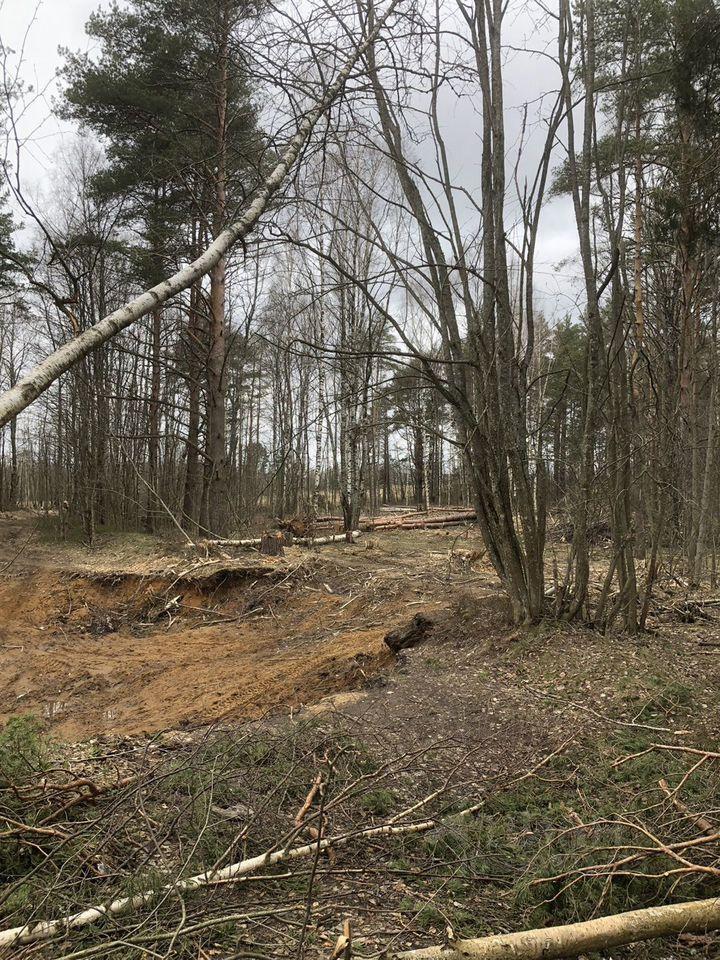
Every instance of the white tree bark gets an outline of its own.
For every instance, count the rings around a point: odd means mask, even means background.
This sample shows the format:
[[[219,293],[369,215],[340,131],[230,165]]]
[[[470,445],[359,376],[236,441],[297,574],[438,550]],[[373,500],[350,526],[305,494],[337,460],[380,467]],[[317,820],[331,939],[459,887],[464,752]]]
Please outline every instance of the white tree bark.
[[[594,951],[650,939],[687,933],[700,933],[720,929],[720,898],[647,908],[572,924],[468,940],[458,940],[449,945],[437,946],[391,954],[387,960],[511,960],[549,960],[574,957]]]
[[[243,216],[219,234],[216,238],[196,260],[107,316],[56,350],[7,391],[0,395],[0,428],[7,424],[36,399],[77,362],[158,306],[189,287],[201,277],[209,273],[235,244],[249,234],[265,210],[270,199],[282,185],[318,121],[341,92],[353,69],[374,42],[399,0],[391,0],[386,10],[360,44],[315,106],[306,114],[280,160],[255,195]]]
[[[38,920],[23,926],[0,930],[0,949],[51,939],[97,923],[108,917],[120,916],[135,912],[170,892],[188,892],[222,882],[234,880],[278,863],[312,855],[319,850],[344,846],[354,840],[428,832],[443,823],[443,818],[433,818],[413,823],[396,823],[394,818],[388,823],[322,839],[294,847],[287,846],[260,854],[216,870],[207,871],[155,889],[117,898],[109,903],[92,906],[70,915],[52,920]],[[484,804],[480,801],[460,811],[455,817],[464,819],[473,816]],[[425,803],[420,802],[402,814],[409,815]]]
[[[260,546],[263,538],[254,538],[250,539],[208,539],[189,544],[190,548],[205,549],[216,547],[221,548],[252,548]],[[317,546],[341,542],[347,542],[347,534],[340,534],[315,537],[295,537],[292,544],[302,546]],[[351,535],[354,540],[361,536],[361,530],[354,530]]]

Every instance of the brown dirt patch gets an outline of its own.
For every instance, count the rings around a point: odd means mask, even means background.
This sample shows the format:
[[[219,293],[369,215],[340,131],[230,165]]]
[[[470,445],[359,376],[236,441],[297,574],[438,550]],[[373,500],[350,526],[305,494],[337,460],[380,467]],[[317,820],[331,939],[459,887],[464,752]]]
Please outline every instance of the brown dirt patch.
[[[243,552],[235,561],[203,563],[180,547],[136,537],[108,537],[91,551],[78,545],[54,545],[35,536],[37,517],[17,513],[0,521],[0,564],[14,561],[0,578],[0,722],[17,713],[32,713],[44,718],[58,735],[70,739],[151,732],[181,725],[248,719],[313,704],[328,695],[364,686],[394,661],[382,642],[386,632],[421,611],[439,619],[469,578],[492,585],[492,575],[480,564],[475,572],[454,570],[447,552],[458,531],[377,534],[355,546],[338,544],[313,552],[292,547],[283,559],[271,560]]]

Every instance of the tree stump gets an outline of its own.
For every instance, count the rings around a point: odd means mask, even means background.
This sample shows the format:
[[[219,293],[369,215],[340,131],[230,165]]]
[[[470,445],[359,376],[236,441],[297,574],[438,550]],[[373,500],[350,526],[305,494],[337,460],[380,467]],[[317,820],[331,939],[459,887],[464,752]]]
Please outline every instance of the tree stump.
[[[268,556],[284,556],[283,541],[283,535],[280,533],[273,533],[265,532],[262,536],[260,546],[260,554]]]
[[[394,654],[411,647],[423,641],[434,626],[434,621],[420,614],[416,614],[406,626],[390,632],[384,637],[384,642]]]

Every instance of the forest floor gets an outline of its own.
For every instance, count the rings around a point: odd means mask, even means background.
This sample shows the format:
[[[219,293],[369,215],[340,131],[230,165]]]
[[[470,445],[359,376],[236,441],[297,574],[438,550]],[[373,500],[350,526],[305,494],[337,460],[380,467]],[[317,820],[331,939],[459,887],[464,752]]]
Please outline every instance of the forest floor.
[[[224,808],[266,809],[250,851],[282,834],[330,753],[342,802],[330,820],[335,828],[384,822],[429,792],[438,794],[423,810],[448,814],[482,797],[484,811],[467,826],[454,821],[420,839],[381,840],[291,872],[282,895],[274,879],[211,897],[215,914],[250,903],[264,916],[181,936],[173,956],[232,957],[259,948],[268,959],[302,954],[329,957],[344,918],[352,918],[360,957],[381,949],[441,942],[448,926],[462,937],[569,920],[717,891],[718,850],[700,847],[701,870],[672,875],[673,858],[648,853],[632,871],[600,868],[622,851],[671,841],[697,826],[673,801],[678,799],[716,824],[720,818],[717,759],[708,755],[693,768],[691,750],[717,751],[720,720],[720,624],[710,612],[694,618],[678,585],[668,585],[648,633],[640,637],[604,636],[587,628],[549,623],[523,633],[512,628],[494,573],[484,560],[457,559],[455,547],[481,551],[477,530],[392,531],[312,550],[290,547],[280,559],[244,553],[231,561],[205,558],[149,536],[105,535],[94,548],[53,542],[42,518],[20,512],[0,519],[0,723],[18,715],[36,715],[73,776],[101,780],[109,775],[98,758],[111,757],[114,773],[144,784],[125,799],[146,818],[119,853],[118,803],[97,806],[92,843],[113,869],[60,886],[42,916],[98,900],[147,872],[149,859],[134,864],[135,849],[161,849],[164,861],[206,869],[227,841]],[[20,867],[4,867],[0,849],[0,872],[12,881],[0,901],[8,922],[24,921],[54,854],[33,867],[28,884]],[[611,951],[615,958],[718,957],[720,940],[710,935]],[[107,955],[138,956],[178,920],[169,904],[119,946],[105,930]],[[426,641],[394,657],[382,637],[418,612],[434,621]],[[65,957],[71,947],[57,943],[40,954]],[[679,792],[668,799],[658,784],[665,777]],[[286,903],[289,917],[261,911]],[[86,934],[79,945],[94,951],[96,942]],[[198,829],[198,796],[206,799]],[[160,831],[170,811],[173,830]]]
[[[91,550],[75,543],[56,543],[47,537],[44,520],[18,512],[0,521],[0,570],[10,564],[0,576],[0,719],[28,711],[42,716],[57,735],[67,738],[148,733],[170,727],[255,718],[277,710],[300,709],[327,696],[363,686],[393,661],[382,637],[416,613],[444,615],[473,583],[475,596],[496,595],[495,577],[488,568],[465,574],[448,556],[448,548],[458,537],[458,531],[391,533],[368,536],[355,545],[335,544],[313,550],[289,546],[282,558],[261,557],[257,552],[243,551],[230,561],[201,557],[174,544],[143,535],[107,535]],[[474,534],[469,547],[480,546]]]

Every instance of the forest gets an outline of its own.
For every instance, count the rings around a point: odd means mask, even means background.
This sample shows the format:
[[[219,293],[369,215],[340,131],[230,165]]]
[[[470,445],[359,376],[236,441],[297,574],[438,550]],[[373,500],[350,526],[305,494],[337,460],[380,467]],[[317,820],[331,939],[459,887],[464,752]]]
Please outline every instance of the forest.
[[[0,34],[0,957],[344,958],[712,958],[720,955],[720,482],[720,5],[714,0],[222,0],[1,0]]]

